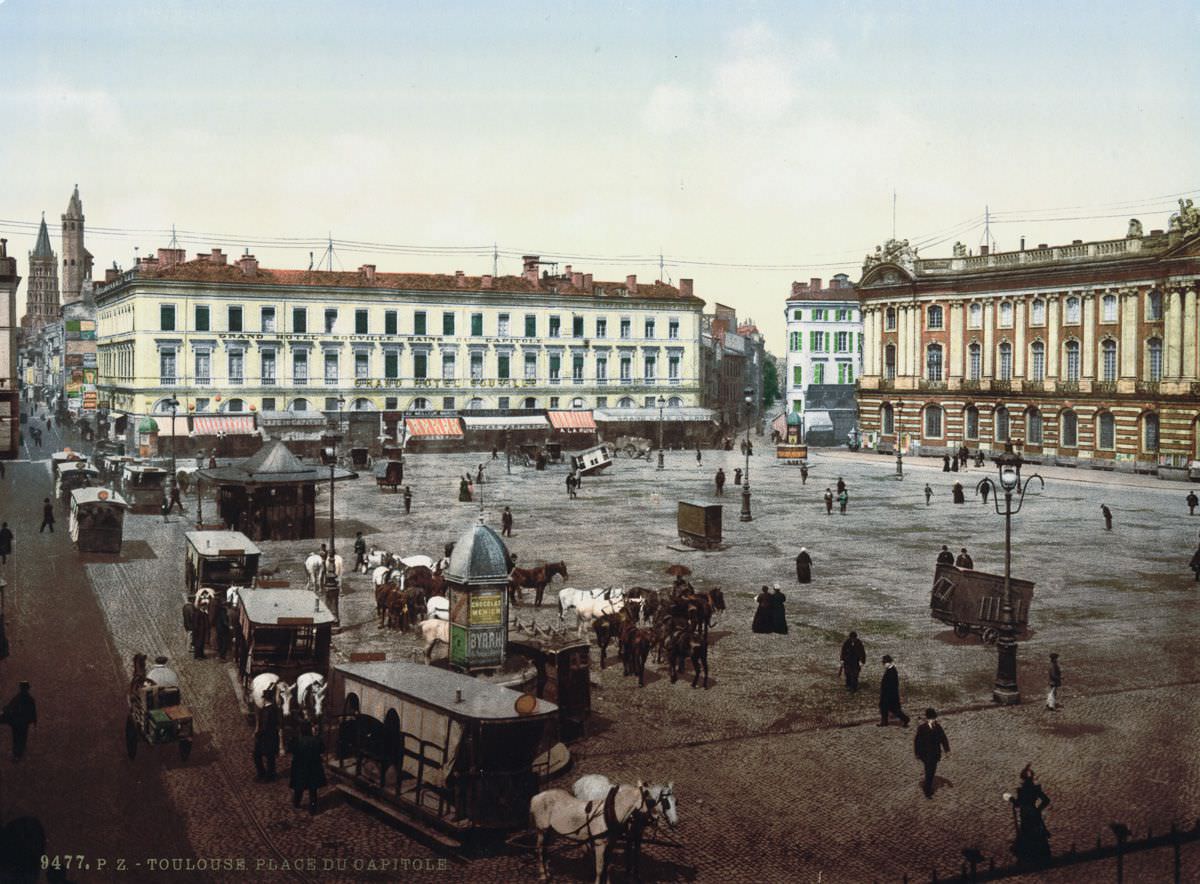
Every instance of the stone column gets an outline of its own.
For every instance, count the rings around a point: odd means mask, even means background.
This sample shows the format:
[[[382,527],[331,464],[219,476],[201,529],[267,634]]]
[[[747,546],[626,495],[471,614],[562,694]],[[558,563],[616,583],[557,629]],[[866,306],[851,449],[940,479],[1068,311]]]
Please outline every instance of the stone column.
[[[1058,294],[1050,294],[1046,300],[1046,332],[1047,336],[1046,349],[1046,363],[1045,370],[1047,379],[1057,381],[1059,377],[1060,321],[1060,300]]]
[[[1025,374],[1026,324],[1026,306],[1024,300],[1016,300],[1014,306],[1013,378],[1024,378]]]
[[[1200,337],[1200,331],[1197,327],[1197,292],[1193,289],[1184,292],[1182,347],[1183,355],[1182,375],[1184,379],[1194,381],[1198,378],[1197,352],[1197,344]]]
[[[963,375],[964,332],[963,309],[962,303],[947,304],[949,345],[948,352],[948,378],[961,379]]]
[[[989,301],[984,303],[983,320],[983,354],[982,377],[988,379],[993,378],[994,353],[995,345],[993,324],[994,320],[994,302]]]
[[[1095,318],[1095,296],[1093,292],[1081,293],[1082,321],[1081,378],[1093,379],[1096,375]]]
[[[1129,289],[1122,292],[1120,302],[1120,378],[1134,380],[1139,374],[1138,364],[1140,349],[1137,336],[1139,317],[1139,292],[1135,289]]]
[[[1168,290],[1163,294],[1164,302],[1164,321],[1163,348],[1164,363],[1162,376],[1164,380],[1179,378],[1182,374],[1182,317],[1181,292],[1177,290]]]
[[[911,351],[911,326],[913,319],[913,311],[911,305],[904,305],[901,309],[901,321],[898,333],[898,342],[904,371],[898,372],[907,378],[916,374],[913,370],[913,355]]]

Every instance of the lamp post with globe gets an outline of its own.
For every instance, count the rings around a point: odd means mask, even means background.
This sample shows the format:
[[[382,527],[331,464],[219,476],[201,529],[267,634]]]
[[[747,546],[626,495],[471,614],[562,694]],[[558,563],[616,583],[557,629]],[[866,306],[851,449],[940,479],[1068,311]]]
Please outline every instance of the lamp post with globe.
[[[745,522],[752,521],[751,504],[749,457],[751,448],[750,435],[750,423],[754,394],[754,389],[747,386],[744,390],[744,399],[746,406],[746,419],[747,417],[745,448],[745,464],[743,480],[740,521]]]

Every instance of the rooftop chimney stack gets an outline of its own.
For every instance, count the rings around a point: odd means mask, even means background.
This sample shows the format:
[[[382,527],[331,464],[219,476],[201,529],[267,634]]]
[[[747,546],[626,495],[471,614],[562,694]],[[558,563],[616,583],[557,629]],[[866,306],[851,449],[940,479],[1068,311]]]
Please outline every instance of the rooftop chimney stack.
[[[227,261],[227,256],[218,248],[211,249],[211,262],[218,265],[226,265]]]
[[[540,256],[534,255],[526,255],[522,257],[523,265],[523,277],[530,282],[536,287],[538,283],[538,268],[540,260]]]
[[[120,271],[115,267],[105,269],[105,276],[104,280],[106,284],[111,283],[116,281],[120,274]]]
[[[584,291],[591,292],[593,285],[593,276],[590,272],[583,274],[583,287]]]
[[[367,283],[374,284],[376,280],[376,265],[372,264],[363,264],[359,269],[361,274]]]
[[[493,289],[493,276],[489,274],[484,274],[481,278],[481,289]]]
[[[689,278],[679,279],[679,292],[682,297],[693,297],[693,279]]]
[[[455,281],[456,287],[462,289],[467,287],[467,280],[464,271],[460,270],[456,270],[455,275]]]
[[[822,287],[822,278],[810,278],[809,288],[813,291],[820,291]]]
[[[582,289],[584,276],[582,273],[576,272],[570,272],[570,267],[567,268],[572,286],[577,289]]]
[[[984,257],[988,256],[989,252],[989,245],[985,244],[980,246],[980,256]]]
[[[0,238],[0,258],[7,258],[7,248],[6,250],[7,238]]]
[[[634,295],[638,293],[637,280],[637,276],[632,274],[626,276],[626,287],[629,294]]]
[[[258,268],[258,263],[255,256],[247,253],[240,258],[237,263],[241,270],[244,276],[251,277],[255,276]],[[219,263],[224,263],[223,257]]]
[[[1025,238],[1023,235],[1020,239],[1020,243],[1019,250],[1023,252],[1025,249]]]

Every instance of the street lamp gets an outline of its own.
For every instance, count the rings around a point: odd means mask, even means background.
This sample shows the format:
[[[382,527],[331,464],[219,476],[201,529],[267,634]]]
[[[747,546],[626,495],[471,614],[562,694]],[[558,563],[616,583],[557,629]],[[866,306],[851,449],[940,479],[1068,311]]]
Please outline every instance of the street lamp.
[[[1000,488],[1004,496],[1004,510],[1000,509],[1000,495],[993,481],[986,477],[977,484],[977,491],[986,485],[993,494],[993,500],[997,513],[1005,516],[1005,540],[1004,583],[999,634],[997,641],[998,657],[996,678],[993,693],[993,701],[1004,705],[1020,704],[1017,674],[1017,649],[1015,635],[1016,629],[1011,582],[1011,516],[1020,512],[1027,488],[1036,478],[1044,489],[1044,480],[1036,473],[1022,481],[1021,474],[1022,459],[1019,454],[1014,454],[1012,443],[1005,443],[1004,453],[992,459],[998,467]],[[1012,506],[1016,494],[1016,507]]]
[[[751,407],[753,403],[754,391],[753,387],[745,387],[744,392],[747,419],[745,447],[745,467],[743,479],[741,512],[739,521],[746,522],[752,521],[750,499],[749,456],[751,443],[750,438],[750,425]]]
[[[177,398],[172,397],[171,399],[164,403],[171,410],[171,472],[172,482],[174,482],[176,474],[176,446],[177,442],[175,422],[176,420],[176,412],[180,404]]]
[[[666,402],[665,396],[659,395],[657,401],[660,410],[658,431],[658,447],[657,470],[664,470],[663,436],[664,409]]]

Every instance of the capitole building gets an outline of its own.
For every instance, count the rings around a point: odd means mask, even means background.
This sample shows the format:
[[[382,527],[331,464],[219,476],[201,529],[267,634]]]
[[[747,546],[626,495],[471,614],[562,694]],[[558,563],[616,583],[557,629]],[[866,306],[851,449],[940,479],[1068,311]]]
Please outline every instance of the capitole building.
[[[918,258],[906,241],[890,241],[867,257],[858,289],[864,313],[864,367],[858,390],[860,421],[872,445],[937,456],[962,446],[996,453],[1009,441],[1028,460],[1074,466],[1156,472],[1163,478],[1200,478],[1200,331],[1196,288],[1200,272],[1200,211],[1182,199],[1167,228],[1145,234],[1135,218],[1122,239],[1029,248],[969,255],[960,243],[949,258]]]

